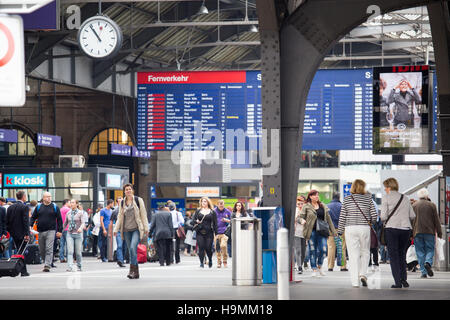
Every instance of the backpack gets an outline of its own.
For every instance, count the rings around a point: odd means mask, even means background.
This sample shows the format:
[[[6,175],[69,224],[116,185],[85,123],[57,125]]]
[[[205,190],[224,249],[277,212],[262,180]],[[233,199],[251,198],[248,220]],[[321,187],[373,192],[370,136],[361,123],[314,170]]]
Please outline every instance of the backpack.
[[[37,213],[42,204],[43,203],[40,203],[36,206],[35,211]],[[55,215],[57,212],[57,207],[55,203],[52,203],[54,207]]]
[[[140,209],[139,198],[136,196],[134,196],[134,200],[136,203],[138,208]],[[123,199],[121,205],[122,209],[124,207],[124,203],[126,200],[127,199]]]

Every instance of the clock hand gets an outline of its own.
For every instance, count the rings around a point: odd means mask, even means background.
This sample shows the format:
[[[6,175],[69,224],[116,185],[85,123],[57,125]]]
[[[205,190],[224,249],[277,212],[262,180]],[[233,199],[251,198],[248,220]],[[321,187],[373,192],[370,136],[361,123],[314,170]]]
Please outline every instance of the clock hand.
[[[91,24],[90,27],[96,36],[99,41],[100,43],[101,41],[101,39],[95,30],[92,26]]]

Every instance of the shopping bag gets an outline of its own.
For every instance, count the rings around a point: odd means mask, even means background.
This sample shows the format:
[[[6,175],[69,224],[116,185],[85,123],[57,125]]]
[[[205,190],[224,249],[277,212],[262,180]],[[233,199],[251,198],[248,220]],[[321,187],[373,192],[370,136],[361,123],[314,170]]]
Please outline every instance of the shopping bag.
[[[416,253],[415,247],[416,246],[412,245],[408,248],[406,256],[406,260],[407,264],[412,263],[410,262],[418,261]]]
[[[444,261],[445,259],[444,247],[445,245],[445,240],[442,239],[437,237],[436,239],[435,252],[436,257],[436,261]]]

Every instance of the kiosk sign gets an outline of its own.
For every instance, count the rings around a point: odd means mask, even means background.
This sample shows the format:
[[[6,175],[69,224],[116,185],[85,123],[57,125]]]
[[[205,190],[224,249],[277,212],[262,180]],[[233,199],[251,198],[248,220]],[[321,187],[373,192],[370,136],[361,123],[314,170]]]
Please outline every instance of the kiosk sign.
[[[19,107],[25,105],[25,68],[24,45],[24,34],[22,18],[19,16],[0,16],[0,107]]]
[[[44,173],[40,173],[36,174],[3,174],[3,188],[20,188],[47,187],[47,175]]]

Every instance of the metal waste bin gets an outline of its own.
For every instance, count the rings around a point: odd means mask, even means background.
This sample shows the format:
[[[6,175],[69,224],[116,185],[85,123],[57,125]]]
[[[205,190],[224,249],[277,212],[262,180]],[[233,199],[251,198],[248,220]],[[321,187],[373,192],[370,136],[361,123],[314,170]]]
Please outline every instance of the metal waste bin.
[[[254,286],[261,285],[262,279],[262,244],[261,223],[261,219],[252,217],[232,218],[232,284],[239,286]]]

